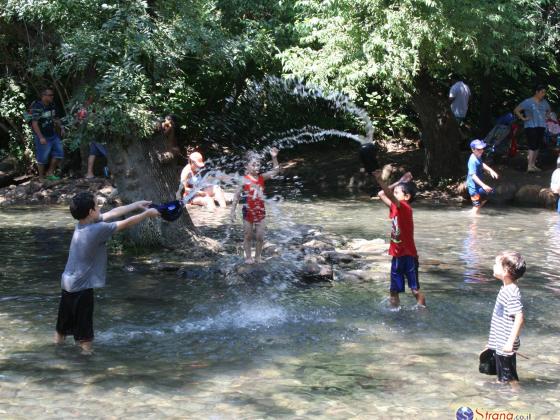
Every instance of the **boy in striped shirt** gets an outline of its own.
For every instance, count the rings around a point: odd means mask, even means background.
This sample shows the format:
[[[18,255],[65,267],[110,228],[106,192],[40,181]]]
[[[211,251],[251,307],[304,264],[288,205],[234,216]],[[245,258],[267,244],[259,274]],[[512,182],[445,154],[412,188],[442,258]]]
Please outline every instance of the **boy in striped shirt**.
[[[498,294],[493,312],[487,348],[495,351],[496,368],[498,381],[502,383],[515,382],[519,381],[516,369],[516,353],[520,346],[519,335],[524,322],[523,306],[521,302],[521,295],[516,281],[525,273],[526,264],[522,255],[513,251],[504,251],[496,257],[493,269],[494,277],[502,281],[503,285]]]

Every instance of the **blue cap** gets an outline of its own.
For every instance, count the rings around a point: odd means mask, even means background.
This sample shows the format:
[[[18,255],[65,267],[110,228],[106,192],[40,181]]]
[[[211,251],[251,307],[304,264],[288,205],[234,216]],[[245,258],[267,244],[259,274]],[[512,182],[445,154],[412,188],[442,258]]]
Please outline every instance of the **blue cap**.
[[[483,149],[488,145],[483,141],[478,139],[474,139],[476,140],[471,141],[470,145],[471,149]]]

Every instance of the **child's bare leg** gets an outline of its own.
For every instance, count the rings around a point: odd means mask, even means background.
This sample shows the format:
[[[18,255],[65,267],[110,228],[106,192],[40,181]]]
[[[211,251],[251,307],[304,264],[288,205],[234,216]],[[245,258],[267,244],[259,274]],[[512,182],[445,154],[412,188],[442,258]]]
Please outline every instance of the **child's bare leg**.
[[[397,292],[392,292],[391,290],[389,301],[391,306],[396,308],[400,306],[400,302],[399,293]]]
[[[253,224],[245,220],[244,221],[244,240],[243,245],[245,256],[245,262],[249,264],[254,262],[251,255],[251,250],[253,235]]]
[[[89,340],[91,341],[78,341],[78,343],[77,343],[80,347],[82,351],[82,354],[86,354],[88,355],[92,353],[93,351],[93,341]]]
[[[411,290],[416,300],[418,305],[426,306],[425,296],[422,292],[417,289],[413,289]]]
[[[60,344],[64,343],[66,336],[61,334],[56,331],[55,330],[54,339],[54,343],[56,344]]]
[[[255,230],[255,261],[260,263],[261,259],[261,255],[264,242],[265,223],[264,220],[260,222],[255,224],[256,229]]]
[[[471,212],[471,214],[475,216],[479,215],[481,206],[480,205],[478,206],[473,206]]]

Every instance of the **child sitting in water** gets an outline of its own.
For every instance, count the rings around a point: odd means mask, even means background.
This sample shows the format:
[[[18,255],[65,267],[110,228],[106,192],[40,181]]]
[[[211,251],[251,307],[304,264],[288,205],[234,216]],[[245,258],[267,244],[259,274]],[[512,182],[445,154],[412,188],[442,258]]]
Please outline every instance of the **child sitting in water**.
[[[487,349],[494,350],[498,383],[514,383],[519,380],[516,369],[516,353],[520,345],[519,335],[524,322],[523,306],[521,302],[521,295],[517,283],[518,279],[525,273],[526,265],[523,255],[512,251],[505,251],[496,256],[492,274],[503,283],[497,296],[492,317]]]
[[[274,148],[270,151],[273,164],[273,170],[259,174],[260,166],[260,157],[256,155],[249,156],[246,168],[246,173],[241,184],[237,190],[234,197],[231,213],[231,220],[235,221],[235,214],[237,203],[241,200],[243,205],[242,209],[244,229],[244,240],[243,245],[245,256],[245,263],[250,264],[255,262],[260,262],[262,249],[264,240],[265,224],[264,220],[265,218],[264,185],[265,181],[274,177],[278,174],[280,167],[277,159],[278,149]],[[252,258],[252,249],[253,231],[255,235],[255,259]]]
[[[157,217],[160,213],[154,208],[148,208],[150,201],[140,201],[127,205],[115,208],[105,213],[101,213],[93,193],[83,192],[75,195],[72,199],[70,206],[71,215],[79,221],[75,228],[70,246],[68,260],[61,281],[61,297],[59,305],[55,336],[55,343],[61,344],[68,334],[72,335],[84,354],[91,354],[94,335],[93,328],[94,288],[104,287],[106,280],[107,255],[106,242],[114,232],[129,228],[149,217]],[[108,220],[118,218],[138,209],[143,212],[116,222],[107,223]]]
[[[399,294],[405,291],[404,281],[406,277],[410,289],[416,299],[418,305],[425,306],[425,296],[420,290],[418,271],[419,264],[414,239],[413,212],[410,204],[416,195],[416,187],[409,172],[402,176],[399,181],[389,186],[382,180],[382,171],[378,170],[373,173],[379,185],[383,189],[378,194],[379,198],[390,208],[390,217],[392,221],[392,226],[389,253],[393,258],[391,265],[390,304],[397,309],[400,305]]]

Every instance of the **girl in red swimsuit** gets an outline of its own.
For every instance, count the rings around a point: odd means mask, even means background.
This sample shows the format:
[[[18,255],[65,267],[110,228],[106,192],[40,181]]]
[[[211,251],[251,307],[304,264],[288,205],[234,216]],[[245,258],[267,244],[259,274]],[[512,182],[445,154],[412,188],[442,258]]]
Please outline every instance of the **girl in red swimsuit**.
[[[260,174],[259,175],[260,165],[259,159],[255,156],[251,157],[248,161],[246,168],[246,173],[241,184],[237,190],[234,197],[231,213],[231,220],[235,221],[235,212],[237,204],[241,201],[243,205],[242,209],[244,229],[244,241],[243,245],[245,256],[245,261],[248,265],[255,262],[260,262],[264,238],[265,225],[264,221],[265,217],[264,187],[265,181],[272,178],[278,174],[279,170],[279,166],[277,158],[278,153],[278,149],[273,148],[270,152],[273,163],[273,170]],[[252,247],[253,235],[255,238],[255,259],[252,258]]]

